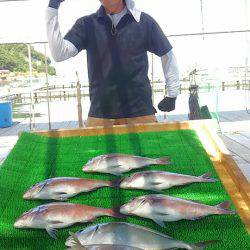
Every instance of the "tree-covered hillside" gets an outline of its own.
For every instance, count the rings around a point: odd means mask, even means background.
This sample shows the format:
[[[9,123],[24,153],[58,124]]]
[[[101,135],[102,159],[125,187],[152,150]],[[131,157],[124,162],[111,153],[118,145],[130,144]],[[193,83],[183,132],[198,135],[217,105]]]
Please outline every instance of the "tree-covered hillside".
[[[12,72],[26,72],[29,70],[28,55],[28,50],[27,45],[12,45],[9,44],[5,45],[0,45],[0,69],[3,69],[8,70]],[[35,51],[33,47],[31,46],[32,65],[33,69],[39,73],[44,72],[45,72],[45,58],[43,54],[36,51]],[[56,74],[55,68],[54,67],[48,66],[48,71],[48,72],[51,76]],[[51,64],[51,60],[47,57],[48,63],[48,65],[50,65]]]

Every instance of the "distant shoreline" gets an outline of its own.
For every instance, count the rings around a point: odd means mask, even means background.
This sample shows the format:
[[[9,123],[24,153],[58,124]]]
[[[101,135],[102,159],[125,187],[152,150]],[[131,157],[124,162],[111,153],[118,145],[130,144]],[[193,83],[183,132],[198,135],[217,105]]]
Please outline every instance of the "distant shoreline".
[[[1,80],[0,78],[0,84],[8,84],[12,82],[13,81],[7,80]]]

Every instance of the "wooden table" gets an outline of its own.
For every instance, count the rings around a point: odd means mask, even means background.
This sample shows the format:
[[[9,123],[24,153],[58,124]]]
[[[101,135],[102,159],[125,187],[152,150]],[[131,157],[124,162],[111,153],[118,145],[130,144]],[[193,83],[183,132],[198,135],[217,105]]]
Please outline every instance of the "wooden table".
[[[110,134],[139,133],[143,132],[162,131],[181,130],[190,129],[195,130],[199,138],[211,160],[218,175],[236,207],[239,215],[246,227],[248,232],[250,233],[250,184],[240,170],[222,141],[217,134],[217,123],[211,120],[201,120],[199,121],[176,122],[172,123],[159,123],[145,124],[131,125],[107,127],[84,128],[80,129],[67,129],[33,132],[35,133],[51,137],[62,137],[85,136],[92,136]]]

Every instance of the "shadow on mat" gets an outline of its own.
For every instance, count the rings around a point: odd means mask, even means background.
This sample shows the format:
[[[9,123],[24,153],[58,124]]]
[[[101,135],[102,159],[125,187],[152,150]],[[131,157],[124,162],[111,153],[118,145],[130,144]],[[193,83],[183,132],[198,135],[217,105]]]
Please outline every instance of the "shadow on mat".
[[[58,149],[59,145],[58,144],[58,140],[59,139],[55,138],[48,137],[47,146],[47,157],[45,165],[44,179],[52,178],[56,176],[56,172],[57,160]]]

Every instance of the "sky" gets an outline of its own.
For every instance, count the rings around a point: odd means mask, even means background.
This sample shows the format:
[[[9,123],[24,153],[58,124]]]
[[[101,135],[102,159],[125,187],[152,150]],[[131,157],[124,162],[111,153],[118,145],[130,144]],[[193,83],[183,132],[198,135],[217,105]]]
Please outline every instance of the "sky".
[[[218,68],[222,71],[228,67],[233,66],[244,66],[250,54],[250,48],[249,35],[242,33],[241,34],[217,35],[170,38],[169,39],[174,48],[181,73],[189,72],[196,67],[201,68],[207,68],[213,70]],[[48,4],[48,0],[30,0],[23,2],[10,2],[6,3],[0,2],[0,42],[47,42],[45,24],[45,11]],[[202,20],[200,0],[135,0],[138,7],[155,18],[160,25],[167,36],[175,34],[202,32]],[[203,0],[204,26],[205,32],[217,31],[250,29],[250,0]],[[59,21],[62,34],[65,34],[79,17],[95,12],[100,6],[99,0],[66,0],[62,4],[59,10]],[[75,57],[64,62],[58,63],[53,62],[58,74],[66,79],[71,79],[75,77],[75,71],[79,71],[81,80],[87,81],[86,52],[81,52]],[[154,56],[155,68],[155,79],[163,78],[160,59]],[[36,44],[35,49],[43,52],[43,46]]]

